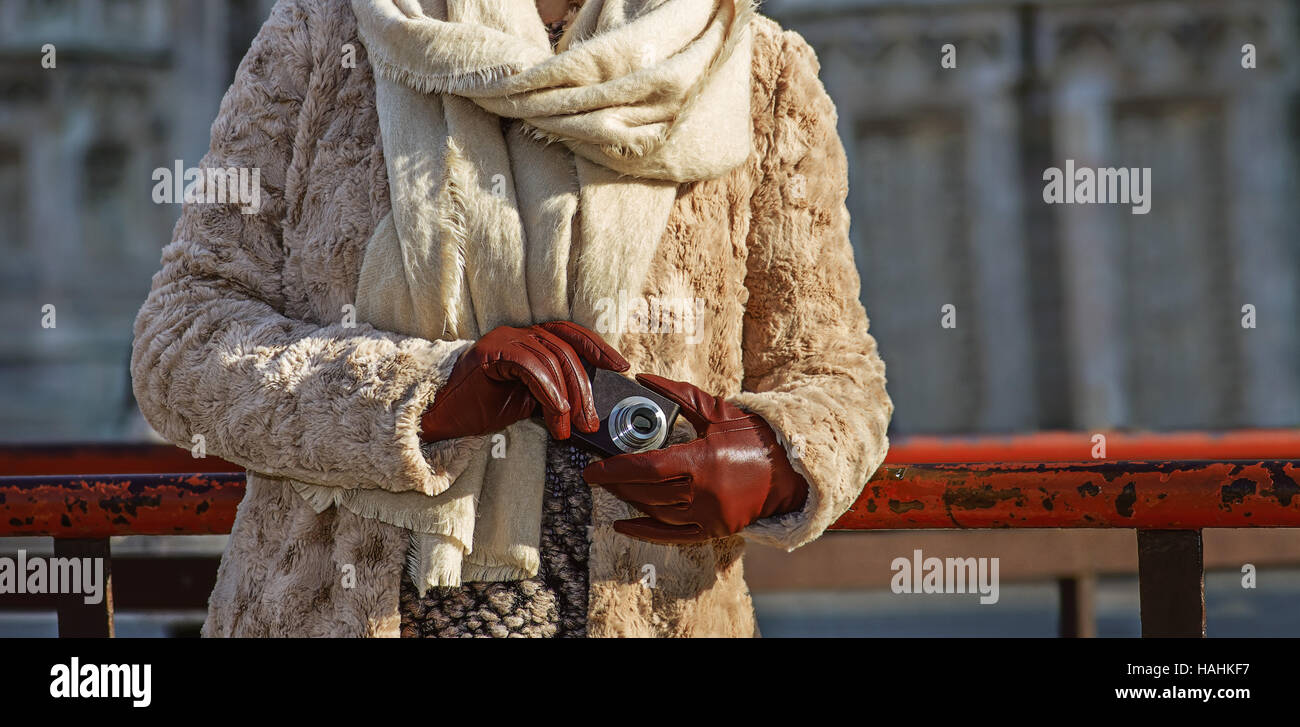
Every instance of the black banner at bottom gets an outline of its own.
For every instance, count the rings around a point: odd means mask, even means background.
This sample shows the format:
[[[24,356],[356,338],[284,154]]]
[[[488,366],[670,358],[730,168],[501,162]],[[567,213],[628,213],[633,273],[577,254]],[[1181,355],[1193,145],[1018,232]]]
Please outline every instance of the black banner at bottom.
[[[1011,712],[1054,717],[1074,709],[1172,707],[1250,709],[1280,705],[1295,693],[1298,671],[1286,640],[1117,640],[956,639],[689,641],[504,641],[454,640],[444,643],[410,640],[16,640],[0,641],[0,697],[11,715],[26,713],[52,720],[70,716],[165,717],[169,722],[256,717],[259,708],[305,716],[368,713],[386,721],[407,711],[418,717],[450,716],[464,708],[485,716],[522,707],[539,717],[584,714],[606,699],[627,708],[613,714],[692,721],[721,713],[728,720],[741,712],[794,709],[796,718],[863,721],[886,717],[874,709],[907,706],[905,713],[933,717]]]

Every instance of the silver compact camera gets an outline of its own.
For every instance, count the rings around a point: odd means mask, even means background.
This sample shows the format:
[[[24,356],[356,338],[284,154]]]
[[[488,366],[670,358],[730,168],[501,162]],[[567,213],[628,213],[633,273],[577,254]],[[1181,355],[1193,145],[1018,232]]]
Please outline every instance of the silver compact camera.
[[[588,434],[573,427],[571,436],[588,447],[608,456],[643,452],[664,447],[680,409],[677,404],[629,379],[610,371],[588,367],[587,371],[591,384],[594,405],[601,425],[596,432]]]

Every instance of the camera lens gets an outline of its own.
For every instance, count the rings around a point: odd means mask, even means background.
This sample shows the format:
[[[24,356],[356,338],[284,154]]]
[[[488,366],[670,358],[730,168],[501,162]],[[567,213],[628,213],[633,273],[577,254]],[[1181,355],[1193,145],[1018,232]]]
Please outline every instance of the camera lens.
[[[630,453],[646,451],[661,446],[666,439],[668,434],[665,414],[656,403],[646,397],[632,396],[619,401],[611,410],[608,421],[610,438],[620,450]]]

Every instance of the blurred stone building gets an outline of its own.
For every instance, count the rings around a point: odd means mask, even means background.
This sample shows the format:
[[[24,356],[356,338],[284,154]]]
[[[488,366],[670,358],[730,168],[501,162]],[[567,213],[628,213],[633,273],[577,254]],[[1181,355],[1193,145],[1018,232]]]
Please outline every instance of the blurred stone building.
[[[1297,230],[1297,11],[1292,0],[1105,2],[957,0],[770,0],[762,10],[805,35],[818,51],[851,163],[850,205],[865,302],[888,366],[897,433],[1117,427],[1215,428],[1300,425],[1299,234]],[[0,441],[141,437],[126,374],[131,325],[180,207],[151,203],[154,168],[198,165],[219,100],[271,0],[0,0],[0,316]],[[1042,200],[1043,171],[1068,159],[1086,167],[1151,167],[1154,185],[1150,215],[1133,215],[1122,205],[1047,205]],[[956,328],[940,326],[944,305],[955,306]],[[41,327],[45,305],[55,305],[57,327]],[[56,68],[42,67],[44,44],[56,49]],[[1256,68],[1242,68],[1243,45],[1253,45]],[[1255,308],[1256,328],[1240,326],[1245,305]],[[942,68],[943,45],[952,44],[956,67]]]
[[[1297,3],[1286,0],[1087,2],[1075,0],[993,1],[770,0],[764,10],[804,35],[819,52],[824,82],[836,101],[851,167],[850,205],[865,302],[887,363],[898,431],[1001,431],[1043,428],[1221,428],[1300,425],[1299,231],[1297,227]],[[1134,216],[1127,205],[1048,205],[1043,202],[1043,171],[1069,160],[1087,167],[1151,167],[1153,192],[1150,213]],[[955,305],[957,328],[940,328],[941,306]],[[956,68],[940,67],[944,43],[954,45]],[[1255,306],[1256,328],[1242,328],[1243,306]],[[1255,68],[1242,67],[1248,43]]]
[[[141,436],[127,374],[132,322],[181,208],[152,203],[153,170],[180,161],[196,167],[208,144],[208,130],[238,62],[273,3],[269,0],[0,0],[0,315],[6,333],[0,340],[0,440],[135,438]],[[42,326],[46,305],[54,306],[54,328]]]

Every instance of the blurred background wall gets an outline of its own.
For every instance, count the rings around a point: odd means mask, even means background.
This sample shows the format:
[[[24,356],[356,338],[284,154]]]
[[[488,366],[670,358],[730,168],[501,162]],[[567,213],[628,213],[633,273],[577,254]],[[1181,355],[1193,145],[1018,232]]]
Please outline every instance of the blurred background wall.
[[[147,433],[131,399],[128,371],[132,321],[146,293],[181,207],[152,203],[153,170],[183,160],[186,167],[197,166],[208,145],[209,128],[235,68],[273,3],[269,0],[0,0],[0,318],[9,330],[0,340],[0,441],[139,439]],[[42,327],[45,305],[54,305],[55,327]],[[43,67],[46,43],[54,47],[55,68]]]
[[[1183,2],[913,2],[773,0],[764,7],[806,37],[819,52],[824,80],[840,111],[840,131],[851,160],[851,212],[866,305],[888,366],[899,432],[1126,427],[1162,429],[1294,425],[1300,422],[1297,191],[1297,6],[1285,1]],[[1041,198],[1043,170],[1068,160],[1090,167],[1151,167],[1154,190],[1150,214],[1133,216],[1126,205],[1046,205]],[[956,305],[958,328],[939,330],[940,306]],[[942,69],[938,61],[943,43],[956,45],[957,68]],[[1245,304],[1256,306],[1257,329],[1243,329],[1240,322]],[[1256,68],[1242,68],[1244,44],[1254,45]]]
[[[1300,204],[1300,108],[1297,93],[1300,17],[1296,0],[1073,0],[769,0],[761,9],[806,37],[818,52],[851,166],[849,207],[865,303],[888,368],[889,387],[897,407],[891,434],[1118,428],[1205,429],[1300,425]],[[153,169],[198,165],[222,95],[272,0],[0,0],[0,321],[0,441],[135,440],[150,436],[131,399],[127,369],[133,320],[181,208],[152,203]],[[956,546],[951,534],[837,534],[801,551],[803,560],[756,548],[747,561],[766,633],[1022,633],[1051,628],[1054,574],[1132,573],[1131,531],[1045,538],[1030,532],[960,534],[968,552],[1006,558],[1002,579],[1038,582],[1008,590],[996,612],[938,600],[923,605],[878,591],[890,557]],[[1132,215],[1127,205],[1046,205],[1042,172],[1069,159],[1088,167],[1151,167],[1151,213]],[[1238,634],[1257,633],[1256,618],[1300,597],[1300,572],[1291,572],[1288,590],[1246,603],[1230,578],[1208,596],[1212,621]],[[1095,602],[1102,633],[1136,633],[1135,589],[1131,578],[1098,589]],[[1207,536],[1207,562],[1234,563],[1261,550],[1300,557],[1291,540],[1244,534],[1219,547]],[[174,539],[211,554],[221,541]],[[42,45],[55,45],[57,68],[42,67]],[[1300,616],[1263,630],[1300,633]],[[944,305],[955,306],[956,328],[941,327]],[[1241,327],[1244,305],[1255,306],[1256,328]],[[954,45],[956,68],[940,65],[946,42]],[[1244,44],[1254,46],[1256,68],[1241,67]],[[811,573],[813,567],[847,576],[842,584]],[[42,327],[46,305],[55,305],[56,327]],[[816,592],[787,590],[799,574]]]

